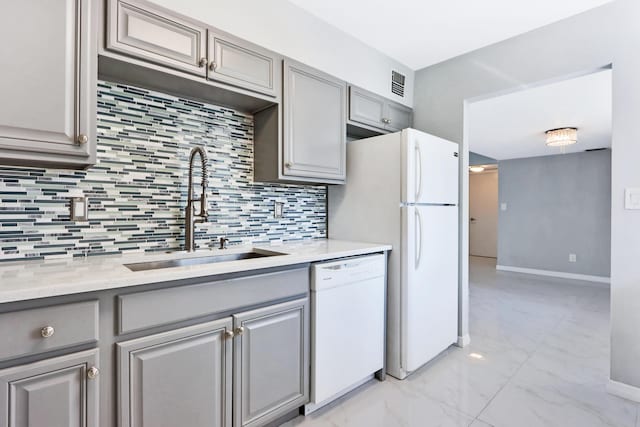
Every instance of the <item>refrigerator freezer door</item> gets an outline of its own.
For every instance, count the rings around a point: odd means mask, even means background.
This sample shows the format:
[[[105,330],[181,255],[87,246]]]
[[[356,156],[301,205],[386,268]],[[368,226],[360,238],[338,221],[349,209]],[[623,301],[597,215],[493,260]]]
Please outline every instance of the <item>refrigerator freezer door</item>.
[[[443,351],[457,339],[458,302],[458,208],[454,206],[403,206],[402,211],[403,224],[402,279],[402,302],[403,308],[401,357],[404,370],[410,372],[420,367]]]
[[[458,173],[459,169],[458,144],[412,129],[402,130],[402,146],[403,152],[402,167],[403,171],[402,202],[409,204],[458,204]]]

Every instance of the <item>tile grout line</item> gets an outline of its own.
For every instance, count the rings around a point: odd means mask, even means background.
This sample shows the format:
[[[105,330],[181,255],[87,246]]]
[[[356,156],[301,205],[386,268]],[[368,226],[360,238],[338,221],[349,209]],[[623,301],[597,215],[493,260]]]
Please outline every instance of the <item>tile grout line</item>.
[[[485,405],[474,419],[475,420],[485,423],[487,423],[479,418],[486,409],[493,401],[497,396],[507,385],[511,383],[513,379],[530,359],[538,352],[539,348],[543,345],[546,340],[546,338],[539,343],[533,351],[521,364],[513,374],[509,378],[491,398]],[[551,330],[555,330],[558,325],[564,321],[569,317],[569,312],[560,319],[558,321]],[[638,416],[638,410],[637,413]]]

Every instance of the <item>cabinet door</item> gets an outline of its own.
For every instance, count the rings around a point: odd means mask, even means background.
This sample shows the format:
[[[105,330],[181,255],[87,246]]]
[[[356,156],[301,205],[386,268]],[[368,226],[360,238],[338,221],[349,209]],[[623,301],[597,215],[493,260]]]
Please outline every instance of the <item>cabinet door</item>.
[[[163,427],[187,426],[192,427],[222,427],[231,425],[231,380],[232,364],[231,355],[232,347],[225,334],[233,327],[230,317],[221,320],[158,334],[117,344],[118,368],[119,426],[124,427],[140,427],[144,426]]]
[[[148,61],[153,62],[204,77],[206,73],[206,28],[195,23],[178,17],[146,2],[135,1],[109,0],[108,12],[107,39],[107,48]]]
[[[412,123],[412,109],[403,105],[395,103],[387,102],[385,108],[385,118],[387,122],[385,129],[391,131],[397,131],[411,127]]]
[[[99,388],[97,376],[90,369],[97,369],[97,350],[90,350],[17,367],[0,370],[0,427],[29,427],[36,426],[59,427],[98,427],[98,396]]]
[[[2,73],[0,86],[0,163],[33,165],[43,163],[86,166],[95,162],[96,70],[95,3],[88,0],[62,0],[56,1],[23,0],[2,2],[0,8],[0,26],[8,38],[0,46],[0,66]]]
[[[363,124],[383,129],[385,125],[384,121],[385,105],[385,100],[381,97],[377,96],[353,86],[349,86],[349,119]]]
[[[309,67],[285,59],[284,64],[285,81],[284,86],[284,140],[283,157],[284,161],[283,176],[293,178],[301,178],[320,183],[343,183],[346,176],[346,83]]]
[[[308,402],[308,353],[309,349],[308,300],[302,299],[235,315],[234,322],[236,336],[234,346],[234,426],[263,425]]]
[[[252,44],[219,34],[209,30],[208,43],[208,51],[209,65],[208,78],[276,97],[277,78],[276,73],[280,75],[277,56],[273,53]]]

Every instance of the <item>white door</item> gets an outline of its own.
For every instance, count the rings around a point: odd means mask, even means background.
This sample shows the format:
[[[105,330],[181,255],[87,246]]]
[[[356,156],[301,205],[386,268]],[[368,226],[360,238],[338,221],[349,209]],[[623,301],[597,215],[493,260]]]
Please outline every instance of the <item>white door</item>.
[[[492,257],[497,257],[498,196],[498,172],[496,171],[482,173],[470,174],[469,179],[469,207],[470,211],[469,244],[469,252],[471,256]]]
[[[440,138],[412,129],[404,129],[402,133],[403,161],[403,203],[458,204],[458,173],[459,169],[458,144]]]
[[[458,208],[454,206],[402,206],[403,226],[402,270],[403,290],[402,364],[405,370],[410,372],[418,368],[440,353],[457,340],[458,298]]]

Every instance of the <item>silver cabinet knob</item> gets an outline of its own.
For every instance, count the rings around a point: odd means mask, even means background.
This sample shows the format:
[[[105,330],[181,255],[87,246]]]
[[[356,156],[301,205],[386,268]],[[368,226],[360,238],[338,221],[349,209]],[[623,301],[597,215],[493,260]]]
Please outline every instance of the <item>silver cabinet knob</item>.
[[[54,335],[55,331],[55,329],[51,326],[47,326],[41,329],[41,336],[44,338],[48,338]]]
[[[245,330],[245,328],[241,326],[235,329],[235,335],[239,336],[243,334]]]
[[[234,333],[234,332],[230,330],[226,330],[224,334],[227,339],[229,339],[233,338],[235,334]]]
[[[93,379],[97,377],[99,374],[99,369],[95,367],[92,367],[87,370],[87,376],[89,379]]]
[[[205,58],[201,58],[198,64],[201,68],[206,66],[207,62],[207,59]]]
[[[392,123],[391,122],[391,120],[387,118],[382,118],[382,122],[386,124]]]
[[[209,64],[209,69],[213,71],[217,68],[217,63],[215,61],[211,61],[210,66]]]
[[[84,134],[79,134],[77,138],[77,142],[80,144],[86,144],[88,141],[88,136]]]
[[[283,165],[287,168],[291,168],[292,167],[292,163],[288,162]]]

